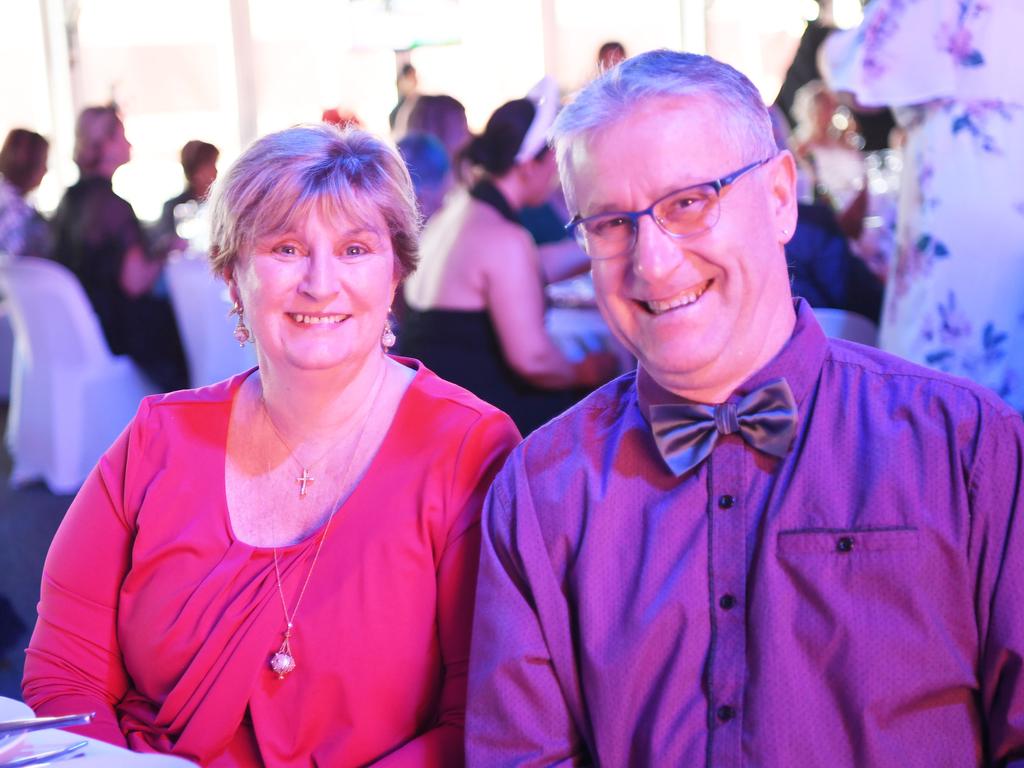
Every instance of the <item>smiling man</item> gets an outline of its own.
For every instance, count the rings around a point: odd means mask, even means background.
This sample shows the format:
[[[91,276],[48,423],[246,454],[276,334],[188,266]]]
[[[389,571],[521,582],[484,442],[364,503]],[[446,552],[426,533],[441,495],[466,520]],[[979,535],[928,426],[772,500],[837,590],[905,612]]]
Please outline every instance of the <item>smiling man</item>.
[[[807,305],[790,294],[783,247],[795,227],[794,162],[774,146],[767,112],[754,85],[734,69],[707,57],[658,50],[628,60],[588,86],[560,116],[553,131],[575,234],[590,257],[601,313],[638,360],[637,372],[614,381],[531,436],[513,454],[493,485],[486,505],[470,673],[466,752],[470,766],[821,766],[1000,765],[1024,756],[1024,626],[1018,609],[1024,593],[1021,472],[1024,434],[1019,416],[986,390],[858,345],[826,339]]]

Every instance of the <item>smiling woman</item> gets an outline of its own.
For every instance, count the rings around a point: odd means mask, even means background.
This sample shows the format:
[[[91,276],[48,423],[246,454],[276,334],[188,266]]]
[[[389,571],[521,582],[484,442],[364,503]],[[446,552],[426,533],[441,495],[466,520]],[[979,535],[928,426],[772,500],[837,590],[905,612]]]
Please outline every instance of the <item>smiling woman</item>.
[[[273,368],[274,364],[291,365],[301,368],[359,367],[375,347],[379,347],[389,305],[396,286],[398,271],[386,226],[379,214],[370,211],[365,225],[339,213],[332,221],[312,210],[305,221],[280,232],[270,232],[257,239],[252,250],[225,273],[238,307],[246,306],[261,361],[276,357],[273,363],[261,362],[261,368]],[[334,297],[337,283],[345,284],[345,297]]]
[[[97,710],[92,735],[142,751],[171,752],[207,765],[461,766],[465,676],[479,537],[479,509],[491,478],[519,437],[508,417],[409,359],[388,357],[388,308],[400,279],[416,265],[418,219],[409,175],[397,153],[367,133],[308,125],[273,134],[255,142],[219,181],[212,198],[212,267],[227,281],[239,318],[238,338],[255,342],[260,367],[217,385],[144,401],[136,418],[89,478],[57,534],[44,570],[40,617],[27,657],[24,693],[39,713]]]

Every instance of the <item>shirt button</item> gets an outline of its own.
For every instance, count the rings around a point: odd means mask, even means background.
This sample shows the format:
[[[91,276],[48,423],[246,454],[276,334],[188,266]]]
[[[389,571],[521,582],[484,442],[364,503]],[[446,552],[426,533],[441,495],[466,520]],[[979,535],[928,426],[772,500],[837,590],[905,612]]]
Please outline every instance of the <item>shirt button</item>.
[[[725,594],[720,598],[719,603],[720,607],[725,610],[729,610],[733,608],[736,604],[736,600],[734,596],[730,594]]]
[[[736,713],[733,707],[727,705],[719,706],[716,712],[717,718],[722,722],[727,722],[731,720],[735,717]]]
[[[837,540],[836,547],[837,551],[843,553],[847,553],[851,551],[854,545],[854,539],[850,536],[842,536]]]
[[[728,494],[724,494],[719,497],[718,502],[718,506],[722,509],[727,509],[732,508],[735,504],[736,498],[732,495]]]

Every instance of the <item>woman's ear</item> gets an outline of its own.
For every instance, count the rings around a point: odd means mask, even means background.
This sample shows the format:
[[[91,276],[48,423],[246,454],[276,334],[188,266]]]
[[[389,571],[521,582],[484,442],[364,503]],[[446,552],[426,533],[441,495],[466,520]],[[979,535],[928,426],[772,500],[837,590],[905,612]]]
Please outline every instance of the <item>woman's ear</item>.
[[[401,289],[404,279],[401,271],[401,267],[397,259],[394,260],[393,272],[391,282],[391,290],[389,298],[389,307],[393,306],[397,293]]]
[[[236,306],[240,304],[240,297],[236,281],[234,275],[234,270],[233,266],[227,266],[221,272],[221,278],[225,281],[232,304]]]

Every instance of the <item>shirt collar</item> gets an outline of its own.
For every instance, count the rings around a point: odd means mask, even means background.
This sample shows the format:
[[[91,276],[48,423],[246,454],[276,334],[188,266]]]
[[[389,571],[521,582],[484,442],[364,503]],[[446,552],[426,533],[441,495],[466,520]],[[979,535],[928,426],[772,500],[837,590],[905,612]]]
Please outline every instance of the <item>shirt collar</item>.
[[[804,401],[817,380],[827,352],[827,339],[805,299],[795,298],[796,321],[792,335],[780,351],[764,366],[749,377],[727,398],[726,402],[736,402],[753,390],[775,379],[784,378],[790,387],[798,408],[802,410]],[[651,405],[665,403],[692,402],[661,387],[642,366],[638,366],[636,382],[638,404],[645,419],[649,422],[649,409]]]

